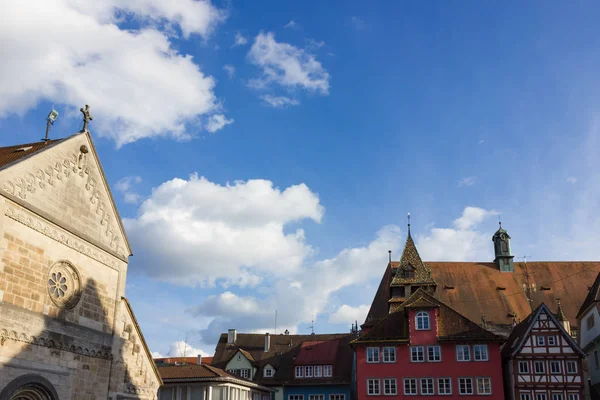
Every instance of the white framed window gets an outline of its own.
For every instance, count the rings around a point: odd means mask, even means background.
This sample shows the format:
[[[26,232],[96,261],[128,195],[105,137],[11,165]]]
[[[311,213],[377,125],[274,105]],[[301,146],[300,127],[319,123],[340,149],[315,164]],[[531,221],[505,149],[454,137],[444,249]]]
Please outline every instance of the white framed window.
[[[430,330],[430,322],[429,313],[425,311],[418,311],[416,315],[416,329],[419,330]]]
[[[546,393],[536,393],[536,400],[547,400],[547,398]]]
[[[424,347],[422,346],[412,346],[411,349],[411,362],[424,362]]]
[[[345,394],[332,394],[330,395],[329,396],[329,400],[345,400]]]
[[[567,362],[566,360],[566,369],[568,374],[576,374],[578,371],[577,362],[572,360],[568,360]]]
[[[428,361],[431,362],[440,362],[441,360],[441,348],[438,344],[433,346],[429,346],[427,347],[428,355]]]
[[[309,400],[324,400],[324,395],[322,394],[312,394],[314,395],[309,395]]]
[[[304,375],[304,370],[303,366],[296,366],[295,369],[295,377],[298,378],[302,378]]]
[[[379,395],[380,393],[380,383],[379,379],[367,379],[367,395]]]
[[[314,366],[314,377],[322,377],[323,373],[323,367],[320,365],[316,365],[318,366]]]
[[[487,377],[478,377],[477,379],[476,377],[477,389],[477,394],[480,395],[490,395],[492,394],[491,383],[491,378]]]
[[[529,374],[529,361],[518,361],[518,369],[520,374]]]
[[[396,348],[394,347],[383,347],[382,352],[383,357],[382,358],[384,363],[395,363],[396,361]]]
[[[577,393],[572,393],[568,394],[568,400],[579,400],[579,394]]]
[[[548,336],[547,338],[548,346],[556,346],[557,344],[556,336]]]
[[[418,394],[417,389],[417,379],[415,378],[403,378],[404,395],[416,395]]]
[[[438,388],[438,394],[441,395],[451,395],[452,391],[451,378],[437,378]]]
[[[552,393],[552,400],[563,400],[563,396],[562,393]]]
[[[304,395],[289,395],[288,398],[288,400],[304,400]]]
[[[324,365],[323,368],[323,373],[324,377],[331,377],[332,375],[332,366],[330,365]]]
[[[520,393],[519,398],[519,400],[531,400],[531,398],[530,393]]]
[[[457,361],[470,361],[470,347],[467,345],[457,345],[456,348],[456,353]]]
[[[561,363],[560,361],[552,360],[550,362],[550,373],[555,374],[560,374],[561,372]]]
[[[475,345],[473,346],[474,358],[475,361],[489,361],[488,348],[486,344],[478,344],[480,345]]]
[[[534,370],[535,374],[544,374],[545,372],[545,361],[534,361]]]
[[[473,383],[472,378],[468,377],[460,377],[462,378],[458,378],[459,388],[459,394],[462,395],[472,395],[473,393]]]
[[[433,395],[435,394],[434,387],[434,378],[420,378],[421,394],[422,395]]]
[[[274,369],[269,366],[270,367],[266,367],[263,371],[263,376],[266,377],[273,377],[274,373]]]
[[[384,387],[384,395],[397,395],[397,379],[395,378],[385,378],[383,379]]]
[[[367,347],[367,363],[379,363],[380,361],[379,352],[379,348],[377,347]]]
[[[540,346],[545,346],[545,337],[543,336],[538,336],[536,337],[537,341],[537,345]]]
[[[250,369],[241,369],[240,371],[240,375],[242,378],[249,379],[250,377]]]
[[[305,376],[308,377],[313,377],[313,366],[306,366],[305,369]]]

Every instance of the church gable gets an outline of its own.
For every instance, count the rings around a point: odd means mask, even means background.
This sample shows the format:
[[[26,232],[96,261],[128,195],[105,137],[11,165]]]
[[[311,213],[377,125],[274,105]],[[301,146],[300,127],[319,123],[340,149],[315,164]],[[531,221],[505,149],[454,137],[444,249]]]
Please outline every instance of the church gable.
[[[8,165],[0,171],[0,194],[14,201],[78,236],[126,261],[131,252],[121,222],[89,133],[80,133]]]

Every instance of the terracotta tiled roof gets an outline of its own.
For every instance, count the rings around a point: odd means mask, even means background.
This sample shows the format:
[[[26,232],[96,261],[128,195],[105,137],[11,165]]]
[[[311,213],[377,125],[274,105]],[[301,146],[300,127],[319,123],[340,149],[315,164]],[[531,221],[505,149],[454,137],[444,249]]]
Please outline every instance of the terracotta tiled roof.
[[[469,320],[456,311],[423,290],[419,289],[407,299],[405,303],[396,311],[388,315],[365,334],[360,337],[353,342],[355,344],[385,341],[396,341],[401,342],[409,340],[408,318],[407,309],[412,308],[439,308],[438,321],[438,337],[439,341],[453,342],[476,341],[485,342],[503,341],[504,339],[482,328],[477,324]]]
[[[600,301],[600,272],[596,277],[596,278],[586,297],[577,314],[577,319],[582,314],[594,303]]]
[[[351,334],[277,335],[270,335],[270,348],[268,352],[264,351],[265,334],[249,334],[237,333],[235,345],[227,344],[227,333],[221,335],[217,345],[212,365],[224,369],[231,358],[241,349],[253,356],[254,360],[253,364],[257,367],[254,382],[264,385],[308,385],[331,384],[350,384],[352,375],[353,351],[349,344],[353,337]],[[337,342],[337,351],[333,368],[333,376],[329,378],[308,378],[294,379],[294,366],[297,362],[303,343],[314,342],[327,342],[332,341]],[[276,369],[272,378],[263,378],[263,369],[268,363]]]
[[[534,324],[538,319],[541,313],[546,313],[548,316],[561,331],[564,339],[570,344],[574,351],[584,358],[585,354],[579,347],[568,333],[564,329],[562,325],[546,305],[542,303],[525,319],[514,327],[502,350],[502,356],[505,358],[512,357],[519,352],[529,333]]]
[[[4,147],[0,147],[0,168],[2,168],[20,160],[28,157],[42,150],[49,148],[58,143],[62,142],[65,139],[54,139],[56,140],[41,141],[32,143],[16,145]]]
[[[164,384],[180,382],[230,382],[249,387],[251,387],[266,391],[273,391],[273,390],[259,385],[255,383],[228,373],[222,369],[212,366],[204,364],[200,365],[166,366],[158,367],[158,370],[162,378]]]
[[[302,343],[299,353],[295,361],[295,365],[334,365],[339,345],[339,340],[330,340],[328,341],[307,341]]]
[[[557,309],[556,298],[560,296],[562,308],[572,327],[577,326],[576,316],[586,297],[589,288],[600,271],[600,262],[531,262],[514,264],[515,272],[501,272],[494,263],[464,262],[426,262],[437,285],[435,297],[473,321],[481,321],[483,315],[490,325],[500,325],[510,328],[514,314],[518,319],[522,319],[543,302],[552,309]],[[395,271],[397,263],[390,263],[387,267],[363,327],[373,326],[382,318],[388,314],[391,277]]]
[[[176,364],[197,364],[197,356],[195,357],[173,357],[155,358],[154,360],[157,365]],[[210,365],[212,361],[212,357],[202,357],[201,361],[202,364],[206,364]]]

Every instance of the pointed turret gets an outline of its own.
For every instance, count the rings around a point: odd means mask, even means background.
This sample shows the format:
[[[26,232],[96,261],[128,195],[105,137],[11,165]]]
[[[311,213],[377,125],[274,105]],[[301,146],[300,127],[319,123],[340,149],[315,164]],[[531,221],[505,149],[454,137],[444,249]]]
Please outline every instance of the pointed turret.
[[[499,222],[499,228],[493,236],[492,239],[494,243],[494,247],[495,257],[494,262],[500,271],[507,272],[514,272],[514,265],[513,260],[514,256],[511,255],[510,246],[510,241],[511,237],[509,236],[507,231],[502,228],[501,222]]]

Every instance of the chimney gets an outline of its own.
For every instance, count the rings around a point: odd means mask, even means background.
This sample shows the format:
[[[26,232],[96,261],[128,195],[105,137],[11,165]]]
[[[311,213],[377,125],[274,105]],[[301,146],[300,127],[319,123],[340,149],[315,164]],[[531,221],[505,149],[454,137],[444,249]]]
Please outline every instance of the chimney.
[[[229,329],[228,331],[228,335],[227,344],[232,345],[234,345],[236,342],[237,333],[236,329]]]
[[[199,353],[197,356],[197,365],[202,365],[202,357]]]
[[[271,334],[267,333],[265,335],[265,342],[264,351],[267,352],[270,350],[270,335]]]

